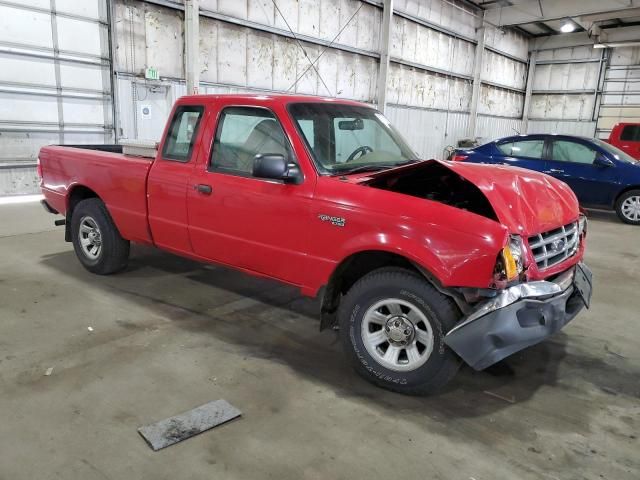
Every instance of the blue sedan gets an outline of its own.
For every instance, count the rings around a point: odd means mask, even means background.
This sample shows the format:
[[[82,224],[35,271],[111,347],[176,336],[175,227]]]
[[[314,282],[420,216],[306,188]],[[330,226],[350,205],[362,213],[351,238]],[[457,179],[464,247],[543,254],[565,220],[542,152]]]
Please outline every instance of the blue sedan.
[[[583,207],[614,209],[621,220],[626,223],[640,225],[640,163],[621,150],[601,140],[583,137],[560,135],[534,134],[514,136],[500,139],[472,149],[457,149],[452,160],[482,163],[510,165],[546,173],[567,183],[573,190]]]

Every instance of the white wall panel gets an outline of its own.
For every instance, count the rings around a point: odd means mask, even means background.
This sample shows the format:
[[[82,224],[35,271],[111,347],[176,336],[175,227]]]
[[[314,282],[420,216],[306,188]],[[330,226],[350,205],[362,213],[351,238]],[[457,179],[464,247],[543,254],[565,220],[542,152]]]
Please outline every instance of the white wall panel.
[[[528,129],[526,133],[538,133],[561,134],[582,136],[591,137],[595,136],[595,131],[596,123],[587,121],[582,122],[572,121],[560,121],[538,120],[530,120],[528,123]]]
[[[428,110],[395,106],[388,106],[387,116],[400,132],[420,158],[436,158],[441,159],[445,158],[444,149],[448,146],[457,146],[457,141],[465,136],[468,125],[468,114]]]
[[[497,29],[486,25],[485,32],[485,45],[518,58],[526,61],[528,58],[529,40],[524,35],[512,30],[505,30]]]
[[[437,0],[394,0],[394,8],[395,10],[409,14],[426,21],[455,31],[462,35],[472,38],[476,38],[476,27],[478,20],[473,11],[468,6],[461,2]]]
[[[177,78],[183,78],[184,62],[183,54],[184,50],[183,23],[180,17],[170,10],[155,8],[146,10],[144,18],[145,46],[145,56],[146,62],[136,67],[141,68],[152,66],[158,69],[161,75]]]
[[[394,104],[426,108],[459,111],[468,111],[471,94],[471,82],[426,72],[409,67],[393,64],[389,71],[388,94],[388,102]]]
[[[475,47],[472,43],[452,37],[436,30],[423,26],[403,17],[393,16],[394,24],[392,34],[390,56],[397,58],[439,69],[472,76],[475,51]]]
[[[0,122],[7,123],[20,123],[29,122],[52,123],[56,124],[58,120],[57,100],[52,96],[9,93],[0,93]]]
[[[56,83],[55,75],[55,71],[53,59],[39,59],[29,58],[17,55],[0,53],[0,82],[27,84],[36,84],[55,87]]]
[[[479,115],[477,122],[477,136],[479,139],[480,143],[486,143],[503,137],[522,133],[522,120],[518,118],[504,118]]]
[[[594,98],[594,94],[537,94],[532,96],[530,115],[530,119],[576,120],[591,120],[593,112]]]
[[[56,0],[55,5],[58,12],[73,14],[98,20],[106,21],[106,7],[101,0]]]
[[[598,81],[599,63],[591,62],[593,63],[571,63],[547,64],[537,65],[533,81],[533,90],[573,90],[596,89]]]
[[[524,95],[513,91],[482,85],[480,91],[480,95],[478,111],[481,114],[504,117],[516,117],[520,118],[522,114]]]
[[[306,94],[329,95],[367,101],[373,101],[376,92],[377,70],[377,61],[373,58],[334,49],[327,50],[315,65],[322,77],[327,88],[310,65],[309,61],[295,40],[274,34],[259,32],[246,27],[228,24],[208,18],[201,18],[201,41],[200,41],[202,81],[268,90],[297,92]],[[324,48],[307,42],[302,42],[307,53],[312,60],[318,57]]]
[[[101,35],[106,35],[106,32],[101,31],[106,28],[97,23],[60,16],[57,19],[58,42],[59,50],[72,51],[99,57],[103,51],[101,40]]]
[[[588,46],[577,46],[579,47],[563,48],[537,51],[537,61],[551,61],[572,60],[595,59],[599,59],[601,55],[601,50]]]
[[[525,63],[519,62],[495,53],[491,51],[486,51],[484,55],[484,59],[482,67],[481,79],[502,85],[519,89],[524,89],[526,84],[527,66]]]
[[[3,20],[0,24],[0,42],[11,43],[40,47],[53,48],[51,25],[51,16],[47,13],[43,13],[2,5],[0,5],[0,16]]]

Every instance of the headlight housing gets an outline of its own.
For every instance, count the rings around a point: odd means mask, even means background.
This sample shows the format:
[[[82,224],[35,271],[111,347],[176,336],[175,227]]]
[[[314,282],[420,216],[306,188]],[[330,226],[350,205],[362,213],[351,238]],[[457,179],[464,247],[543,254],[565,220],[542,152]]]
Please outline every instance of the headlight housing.
[[[511,235],[506,246],[502,249],[497,267],[498,272],[503,274],[507,281],[512,281],[518,278],[524,271],[524,251],[522,239],[519,235]]]
[[[578,221],[578,233],[580,237],[586,235],[588,223],[586,215],[582,213],[580,213]]]

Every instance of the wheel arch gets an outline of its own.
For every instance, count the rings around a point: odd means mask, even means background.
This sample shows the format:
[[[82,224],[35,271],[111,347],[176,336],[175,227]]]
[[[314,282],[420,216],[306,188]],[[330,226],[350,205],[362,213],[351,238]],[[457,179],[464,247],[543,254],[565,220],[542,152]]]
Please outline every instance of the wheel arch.
[[[74,209],[81,201],[91,198],[95,198],[100,199],[100,196],[93,190],[81,184],[75,184],[69,191],[67,197],[67,201],[65,231],[65,241],[71,242],[71,220]]]
[[[341,297],[361,278],[375,270],[385,267],[396,267],[405,269],[414,273],[425,279],[440,292],[452,298],[462,311],[465,307],[459,303],[464,302],[463,298],[451,290],[445,288],[433,273],[415,261],[401,254],[383,250],[370,249],[356,252],[343,259],[334,270],[329,278],[328,283],[323,287],[321,297],[321,317],[320,330],[332,327],[337,323],[336,314]]]
[[[614,198],[613,207],[615,209],[617,205],[620,198],[625,194],[629,192],[635,190],[639,190],[640,192],[640,185],[631,185],[633,186],[628,186],[619,191]]]

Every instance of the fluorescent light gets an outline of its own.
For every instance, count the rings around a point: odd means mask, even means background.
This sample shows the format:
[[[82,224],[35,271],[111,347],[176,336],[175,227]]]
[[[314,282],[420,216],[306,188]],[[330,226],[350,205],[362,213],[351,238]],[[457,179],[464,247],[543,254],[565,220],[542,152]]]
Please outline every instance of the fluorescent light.
[[[572,22],[568,21],[566,21],[563,25],[562,23],[560,30],[564,33],[569,33],[574,31],[575,30],[575,26]]]
[[[22,195],[14,196],[0,197],[0,205],[17,204],[35,202],[39,201],[44,198],[42,195],[35,194],[37,195]]]

